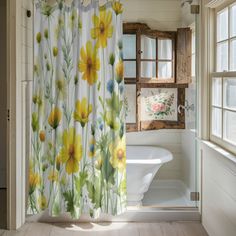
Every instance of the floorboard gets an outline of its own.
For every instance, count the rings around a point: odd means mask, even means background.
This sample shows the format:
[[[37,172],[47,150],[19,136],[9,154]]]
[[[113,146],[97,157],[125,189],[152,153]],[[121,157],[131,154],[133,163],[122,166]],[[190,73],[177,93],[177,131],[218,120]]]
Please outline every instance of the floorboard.
[[[68,224],[64,224],[58,223],[54,224],[38,223],[29,223],[25,224],[22,228],[17,231],[0,231],[0,236],[207,236],[206,232],[201,224],[197,222],[172,222],[150,223],[124,223],[119,222],[115,223],[90,223]]]

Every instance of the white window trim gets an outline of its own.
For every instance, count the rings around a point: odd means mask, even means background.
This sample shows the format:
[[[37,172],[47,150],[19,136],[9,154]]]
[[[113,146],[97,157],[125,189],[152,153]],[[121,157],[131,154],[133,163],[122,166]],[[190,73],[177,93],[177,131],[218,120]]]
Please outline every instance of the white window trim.
[[[221,106],[222,112],[222,138],[216,136],[212,132],[212,81],[214,77],[217,78],[222,78],[222,82],[224,78],[236,77],[236,71],[218,72],[216,72],[217,58],[216,56],[217,44],[218,43],[216,39],[217,37],[216,22],[217,14],[221,11],[227,7],[229,7],[235,3],[236,3],[236,1],[234,0],[228,1],[230,0],[225,0],[227,1],[221,1],[221,5],[217,5],[213,10],[209,10],[211,11],[211,17],[208,18],[212,22],[210,26],[211,30],[207,33],[213,33],[214,36],[209,38],[213,39],[213,45],[214,45],[213,49],[213,53],[211,53],[209,63],[212,63],[212,68],[209,72],[209,86],[208,90],[209,98],[209,120],[208,124],[209,136],[210,141],[211,141],[219,145],[223,148],[235,154],[236,154],[236,145],[235,145],[228,141],[224,139],[223,138],[224,137],[223,130],[223,121],[224,123],[223,112],[224,110],[228,110],[223,108],[223,92],[222,95],[222,108]],[[230,65],[230,53],[228,53],[228,69]],[[227,40],[228,42],[232,39],[230,36],[225,40],[219,42],[222,42]],[[228,22],[228,32],[230,35],[230,25]],[[224,88],[222,83],[222,93]],[[230,19],[230,14],[228,15],[229,19]],[[236,35],[235,37],[232,38],[236,38]]]

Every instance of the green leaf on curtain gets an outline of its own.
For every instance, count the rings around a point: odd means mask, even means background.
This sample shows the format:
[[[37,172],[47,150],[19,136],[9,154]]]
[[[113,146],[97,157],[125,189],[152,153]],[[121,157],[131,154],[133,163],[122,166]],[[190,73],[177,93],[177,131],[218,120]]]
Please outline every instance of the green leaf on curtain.
[[[39,127],[39,123],[38,116],[36,112],[33,112],[32,115],[32,120],[31,125],[34,132],[37,131],[38,131]]]
[[[79,176],[77,177],[78,176],[74,176],[75,183],[76,189],[78,193],[81,193],[82,189],[86,182],[86,180],[88,176],[87,172],[80,172]]]
[[[112,94],[112,97],[110,99],[106,99],[107,106],[113,111],[116,112],[116,113],[118,116],[122,108],[122,100],[121,102],[118,96],[114,91]]]
[[[63,194],[66,204],[67,213],[68,212],[72,212],[70,213],[74,212],[74,193],[73,195],[72,191],[67,191],[69,192],[64,192]]]
[[[96,210],[97,209],[101,207],[101,197],[102,199],[101,192],[101,185],[100,178],[96,178],[93,185],[93,182],[87,181],[86,182],[89,198],[90,198],[92,202],[95,206]]]
[[[102,167],[102,174],[107,184],[109,182],[113,185],[115,182],[114,176],[115,170],[111,164],[110,161],[110,153],[108,147],[106,151],[105,149],[103,152],[104,161]]]
[[[110,128],[114,130],[118,130],[119,128],[119,122],[117,121],[115,112],[110,111],[106,113],[105,119],[107,124]]]
[[[126,193],[126,179],[125,179],[123,180],[122,180],[119,186],[119,193],[124,194]]]
[[[56,215],[56,216],[60,214],[61,210],[59,203],[54,203],[53,207],[53,211],[52,209],[54,215]]]
[[[78,207],[79,205],[79,199],[80,199],[78,195],[74,193],[73,189],[63,193],[64,198],[66,203],[66,208],[67,212],[70,212],[72,217],[77,218],[78,218],[79,214],[77,205]]]

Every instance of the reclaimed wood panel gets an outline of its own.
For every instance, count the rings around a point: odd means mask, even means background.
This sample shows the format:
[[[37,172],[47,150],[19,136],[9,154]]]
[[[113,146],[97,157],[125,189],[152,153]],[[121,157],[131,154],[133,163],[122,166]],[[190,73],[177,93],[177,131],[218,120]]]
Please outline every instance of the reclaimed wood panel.
[[[192,38],[192,33],[190,28],[179,28],[177,31],[177,39],[176,58],[177,56],[176,63],[176,83],[179,84],[186,84],[191,83],[191,63],[192,43],[191,36]]]

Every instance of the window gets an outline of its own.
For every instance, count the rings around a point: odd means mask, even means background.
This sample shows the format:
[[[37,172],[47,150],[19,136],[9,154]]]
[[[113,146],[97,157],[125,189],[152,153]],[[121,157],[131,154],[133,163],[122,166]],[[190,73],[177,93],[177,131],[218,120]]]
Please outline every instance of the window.
[[[230,150],[231,151],[235,152],[236,140],[236,3],[235,3],[222,9],[216,11],[216,36],[215,59],[215,72],[212,73],[211,78],[211,140]]]
[[[145,82],[151,80],[162,83],[175,83],[174,76],[174,37],[167,34],[162,33],[162,37],[157,33],[145,33],[141,35],[141,80]]]
[[[178,114],[178,105],[184,105],[185,97],[185,89],[190,82],[191,78],[189,67],[191,68],[191,36],[189,28],[184,28],[179,31],[168,32],[152,30],[145,24],[137,23],[124,23],[123,28],[124,32],[123,37],[123,54],[124,68],[125,90],[126,120],[126,127],[128,132],[133,131],[156,129],[177,129],[181,129],[185,128],[185,116],[184,112]],[[186,75],[180,82],[176,72],[177,70],[186,72]],[[176,59],[178,55],[181,57],[179,66]],[[178,41],[180,46],[177,46],[176,41]]]

